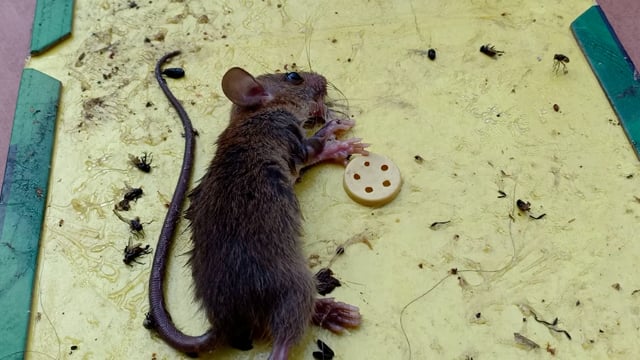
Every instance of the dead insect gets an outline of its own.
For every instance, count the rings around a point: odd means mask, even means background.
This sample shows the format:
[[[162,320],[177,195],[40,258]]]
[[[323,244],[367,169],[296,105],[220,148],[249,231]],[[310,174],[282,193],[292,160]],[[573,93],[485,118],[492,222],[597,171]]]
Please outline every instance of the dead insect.
[[[610,286],[615,290],[620,291],[621,289],[621,285],[619,283],[615,283]]]
[[[130,231],[137,237],[144,237],[144,229],[139,217],[136,217],[130,220],[129,220],[125,218],[121,215],[114,209],[113,211],[116,216],[122,221],[128,224],[130,228]]]
[[[151,170],[152,156],[152,154],[144,152],[142,156],[140,157],[135,156],[131,154],[129,154],[129,158],[130,160],[133,164],[135,166],[142,171],[148,174]]]
[[[338,246],[336,250],[336,255],[340,255],[344,254],[345,250],[344,246],[340,245],[342,246]]]
[[[333,350],[325,343],[319,339],[315,342],[320,350],[321,351],[316,351],[312,353],[314,359],[321,360],[330,360],[334,358],[335,354]]]
[[[124,255],[123,262],[127,265],[132,266],[133,262],[140,264],[144,264],[136,260],[142,256],[151,253],[152,250],[148,244],[144,247],[140,246],[143,244],[139,243],[132,245],[130,240],[128,245],[124,249]]]
[[[333,291],[336,287],[340,287],[341,285],[340,281],[337,278],[333,277],[333,273],[331,269],[327,268],[323,268],[318,271],[315,275],[316,281],[317,283],[316,288],[319,294],[324,296],[324,295],[328,294]]]
[[[526,202],[520,199],[518,199],[516,203],[517,206],[519,210],[523,212],[527,212],[530,211],[531,207],[531,203],[530,202]]]
[[[154,329],[155,327],[155,323],[151,316],[149,312],[148,311],[145,315],[145,319],[143,321],[143,327],[144,327],[149,330]]]
[[[505,198],[507,195],[504,191],[500,190],[498,190],[499,196],[498,194],[498,198]]]
[[[124,194],[123,199],[129,201],[135,201],[143,195],[143,191],[142,188],[129,188],[129,190]]]
[[[430,229],[435,230],[437,230],[441,228],[445,225],[450,223],[452,221],[436,221],[438,222],[434,222],[430,225]]]
[[[518,333],[514,333],[514,339],[517,344],[533,349],[540,348],[538,344],[522,335]]]
[[[185,76],[185,72],[184,69],[180,68],[167,68],[162,71],[162,74],[170,78],[176,79],[181,78]]]
[[[546,351],[552,355],[555,355],[556,353],[556,349],[551,347],[552,346],[548,343],[547,342]]]
[[[70,350],[68,354],[71,355],[74,353],[72,352],[78,349],[78,346],[76,345],[72,345],[70,348]]]
[[[192,134],[197,137],[199,136],[199,134],[198,130],[194,129],[193,128]],[[185,138],[185,134],[183,133],[181,133],[181,137]]]
[[[142,234],[142,236],[144,236],[144,232],[142,223],[141,222],[139,217],[135,217],[135,218],[130,220],[129,222],[131,231],[135,233]]]
[[[559,321],[557,317],[551,322],[546,321],[542,319],[538,318],[537,314],[530,307],[526,310],[532,315],[533,315],[535,321],[544,325],[549,329],[556,332],[561,333],[563,333],[569,340],[573,340],[569,333],[565,330],[561,329],[558,329],[557,326]],[[543,301],[544,303],[544,298]],[[524,317],[523,320],[525,319]]]
[[[135,201],[143,195],[143,191],[142,188],[134,188],[128,187],[127,191],[124,195],[122,200],[115,205],[115,210],[122,211],[126,211],[130,210],[130,202]]]
[[[487,45],[482,45],[480,48],[480,52],[490,57],[501,56],[504,54],[504,51],[496,50],[494,46],[490,44],[485,44]]]
[[[531,203],[527,201],[527,202],[524,201],[520,199],[518,199],[516,203],[516,205],[521,212],[528,213],[528,215],[531,219],[538,220],[543,218],[547,215],[544,213],[538,216],[533,216],[535,215],[530,214],[531,207]]]
[[[436,53],[435,49],[431,48],[429,48],[427,54],[428,58],[433,61],[434,60],[436,59]]]
[[[558,104],[553,104],[553,109],[555,112],[559,112],[560,108]]]
[[[119,211],[126,211],[130,210],[130,207],[129,200],[124,199],[117,203],[114,208]]]
[[[436,57],[436,53],[435,49],[431,48],[427,50],[419,49],[409,49],[410,53],[416,54],[421,56],[425,56],[429,58],[429,59],[433,61]]]
[[[420,164],[424,162],[424,158],[419,155],[415,155],[414,158],[415,161]]]
[[[554,59],[553,69],[556,74],[559,70],[561,65],[562,66],[564,74],[568,73],[567,66],[566,66],[570,61],[570,60],[566,55],[560,54],[555,54],[553,59]]]

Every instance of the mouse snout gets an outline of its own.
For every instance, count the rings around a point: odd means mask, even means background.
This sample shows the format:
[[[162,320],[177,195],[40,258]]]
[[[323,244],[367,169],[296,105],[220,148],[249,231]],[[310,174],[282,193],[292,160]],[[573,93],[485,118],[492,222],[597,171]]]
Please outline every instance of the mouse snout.
[[[313,73],[309,73],[307,80],[308,85],[315,93],[314,98],[319,101],[322,101],[327,94],[327,81],[325,77],[319,74]]]

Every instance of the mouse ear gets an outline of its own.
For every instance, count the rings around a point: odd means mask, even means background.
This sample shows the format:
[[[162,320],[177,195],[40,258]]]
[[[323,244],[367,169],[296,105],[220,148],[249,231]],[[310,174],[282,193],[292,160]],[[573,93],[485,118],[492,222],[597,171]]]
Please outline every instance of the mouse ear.
[[[272,97],[256,79],[248,72],[238,67],[235,67],[228,70],[222,78],[222,89],[227,98],[237,105],[243,107],[248,107],[261,105]]]

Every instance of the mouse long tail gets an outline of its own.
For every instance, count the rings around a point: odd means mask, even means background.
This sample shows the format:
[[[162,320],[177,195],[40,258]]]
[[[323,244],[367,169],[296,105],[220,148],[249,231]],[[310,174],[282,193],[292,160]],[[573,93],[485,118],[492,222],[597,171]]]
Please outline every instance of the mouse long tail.
[[[153,327],[164,341],[177,350],[189,353],[195,353],[210,350],[215,346],[216,335],[211,330],[200,336],[189,336],[177,329],[166,309],[163,287],[166,269],[166,261],[176,227],[181,215],[181,209],[185,199],[193,165],[195,140],[192,124],[184,108],[171,92],[162,76],[161,67],[167,60],[179,54],[181,51],[174,51],[163,56],[157,63],[155,69],[155,76],[161,88],[168,99],[177,112],[184,127],[185,147],[183,158],[183,163],[175,190],[166,216],[162,227],[161,232],[155,251],[149,284],[150,320]]]

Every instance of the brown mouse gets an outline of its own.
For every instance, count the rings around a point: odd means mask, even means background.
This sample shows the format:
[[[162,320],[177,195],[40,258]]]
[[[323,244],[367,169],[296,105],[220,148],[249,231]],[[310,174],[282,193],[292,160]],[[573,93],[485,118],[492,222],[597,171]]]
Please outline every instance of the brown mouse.
[[[149,287],[150,311],[147,319],[163,340],[176,349],[188,353],[210,351],[224,343],[243,350],[251,349],[253,339],[269,339],[274,342],[270,360],[287,359],[290,348],[300,341],[310,322],[338,333],[349,327],[357,327],[361,320],[358,308],[329,298],[317,299],[316,282],[307,264],[301,245],[301,211],[293,189],[301,168],[326,160],[345,161],[352,154],[367,154],[366,147],[359,139],[337,140],[335,135],[350,129],[354,124],[353,120],[336,118],[323,102],[327,93],[327,80],[319,74],[302,72],[268,74],[255,77],[239,67],[230,69],[222,79],[222,91],[233,103],[228,127],[218,136],[216,152],[207,172],[189,196],[190,204],[185,217],[189,220],[193,245],[189,261],[194,283],[195,294],[212,326],[205,334],[198,336],[186,335],[175,327],[165,307],[163,288],[167,256],[186,193],[193,160],[194,135],[188,115],[166,85],[160,69],[164,62],[180,52],[172,52],[161,58],[156,65],[156,79],[183,121],[186,142],[183,166],[155,252]],[[314,135],[307,137],[301,125],[311,118],[322,118],[326,123]]]

